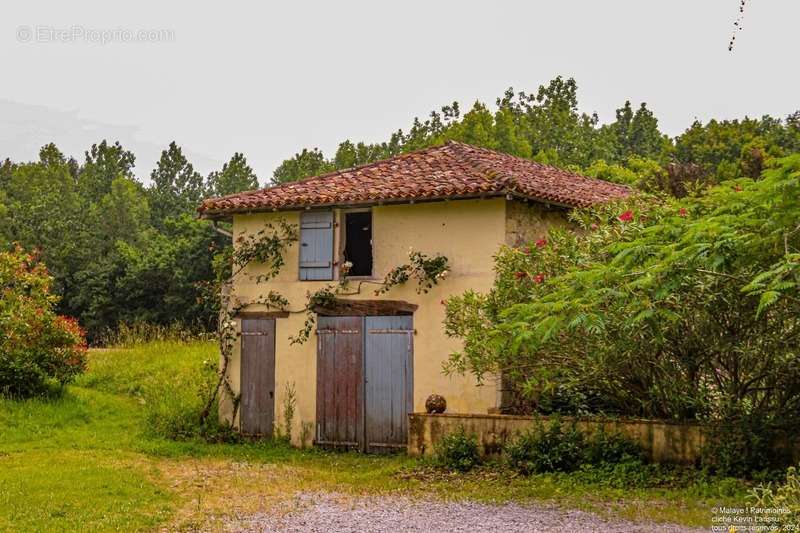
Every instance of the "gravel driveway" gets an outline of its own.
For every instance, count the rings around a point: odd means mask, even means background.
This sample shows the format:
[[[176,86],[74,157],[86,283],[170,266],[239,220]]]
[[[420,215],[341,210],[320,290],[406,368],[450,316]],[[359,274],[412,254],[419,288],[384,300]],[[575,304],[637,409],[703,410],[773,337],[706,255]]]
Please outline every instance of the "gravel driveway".
[[[229,531],[276,532],[383,532],[399,533],[407,531],[433,532],[467,532],[471,533],[492,532],[662,532],[707,531],[670,524],[638,523],[623,521],[610,521],[588,512],[545,506],[512,504],[490,505],[471,502],[423,502],[397,497],[373,497],[355,498],[334,494],[300,494],[278,515],[259,514],[240,518],[227,524]]]

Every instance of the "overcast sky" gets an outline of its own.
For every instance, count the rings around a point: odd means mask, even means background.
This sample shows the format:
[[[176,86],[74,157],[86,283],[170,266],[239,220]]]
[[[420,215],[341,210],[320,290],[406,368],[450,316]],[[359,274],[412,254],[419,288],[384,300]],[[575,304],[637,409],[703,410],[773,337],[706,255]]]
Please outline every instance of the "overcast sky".
[[[648,102],[669,135],[679,134],[694,119],[771,115],[782,117],[800,108],[800,70],[798,63],[800,4],[797,0],[749,0],[733,53],[726,50],[740,0],[667,0],[435,1],[219,2],[177,1],[77,2],[28,0],[0,6],[0,158],[33,160],[42,144],[51,141],[81,160],[84,149],[101,139],[118,140],[137,154],[136,175],[146,178],[164,146],[176,139],[202,173],[216,169],[236,151],[244,152],[263,183],[281,161],[304,146],[321,148],[330,156],[342,139],[382,141],[393,131],[455,99],[467,108],[477,99],[491,104],[508,87],[531,91],[559,74],[577,78],[581,108],[608,122],[625,99]],[[141,30],[154,30],[141,38],[135,35]]]

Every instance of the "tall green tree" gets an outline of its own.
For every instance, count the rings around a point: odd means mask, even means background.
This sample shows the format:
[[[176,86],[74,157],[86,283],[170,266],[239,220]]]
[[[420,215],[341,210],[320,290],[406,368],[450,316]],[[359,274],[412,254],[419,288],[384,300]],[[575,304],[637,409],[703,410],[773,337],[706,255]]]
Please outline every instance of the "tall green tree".
[[[207,190],[203,178],[183,154],[181,149],[173,140],[167,150],[163,151],[155,169],[151,173],[152,184],[148,190],[152,215],[154,224],[163,227],[163,221],[169,217],[176,217],[182,214],[193,213],[200,202],[207,194]]]
[[[402,132],[395,132],[387,142],[372,144],[368,144],[361,142],[355,144],[349,140],[344,141],[340,144],[334,157],[333,164],[336,169],[342,169],[349,168],[374,162],[380,160],[390,158],[401,153],[402,143]]]
[[[133,169],[135,161],[135,157],[133,153],[123,148],[118,141],[110,145],[105,139],[98,144],[93,144],[89,151],[85,151],[85,160],[79,171],[78,178],[78,189],[82,196],[91,202],[95,202],[111,191],[112,183],[116,178],[123,177],[133,180]]]
[[[495,147],[499,151],[520,157],[530,158],[532,154],[532,150],[529,141],[525,138],[520,126],[515,118],[513,111],[509,107],[499,108],[494,117],[494,125]]]
[[[151,218],[150,208],[145,191],[137,182],[125,177],[118,177],[112,181],[110,189],[92,208],[90,215],[93,221],[93,230],[98,242],[98,247],[112,247],[119,241],[133,244],[142,242],[144,232],[150,228]]]
[[[471,110],[465,114],[461,120],[452,124],[440,135],[447,139],[451,139],[473,145],[491,149],[496,149],[498,144],[495,136],[494,117],[485,105],[476,101]]]
[[[622,108],[617,109],[615,122],[609,125],[608,128],[613,136],[616,149],[616,160],[622,162],[633,156],[655,159],[661,159],[670,145],[669,139],[659,131],[657,119],[644,102],[634,113],[630,101],[626,101]]]
[[[53,143],[41,147],[38,162],[20,164],[10,167],[4,192],[9,221],[2,231],[7,240],[17,242],[29,250],[39,248],[54,278],[57,290],[62,291],[70,284],[70,276],[76,269],[87,252],[85,215],[74,177],[68,161]]]
[[[308,149],[304,148],[301,152],[297,153],[290,159],[285,160],[274,172],[272,180],[273,184],[278,184],[293,181],[307,177],[321,174],[334,170],[334,165],[326,159],[322,152],[318,148]]]
[[[248,190],[257,189],[259,186],[258,179],[252,168],[248,165],[245,157],[242,153],[236,152],[228,162],[224,164],[221,170],[212,172],[209,176],[207,181],[210,192],[215,196],[222,196]]]

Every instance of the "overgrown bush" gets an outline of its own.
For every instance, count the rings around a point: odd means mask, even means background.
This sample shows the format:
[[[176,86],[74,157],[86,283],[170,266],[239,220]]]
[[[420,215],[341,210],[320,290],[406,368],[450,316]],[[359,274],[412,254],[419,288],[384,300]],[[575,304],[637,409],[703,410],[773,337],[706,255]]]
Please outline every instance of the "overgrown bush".
[[[45,267],[32,255],[18,248],[0,254],[0,368],[0,395],[22,398],[44,393],[50,384],[62,386],[84,371],[86,363],[86,344],[84,332],[73,319],[57,315],[54,311],[58,298],[51,293],[52,279]]]
[[[567,426],[555,417],[546,426],[540,422],[531,429],[517,437],[505,450],[509,466],[523,475],[548,472],[569,472],[591,465],[595,465],[605,469],[616,469],[640,471],[639,467],[644,465],[644,450],[639,444],[619,433],[611,433],[601,429],[588,437],[584,436],[573,423]]]
[[[769,421],[762,418],[740,414],[727,416],[724,423],[711,425],[701,455],[702,466],[718,475],[745,478],[773,478],[777,472],[791,463],[792,458],[789,450],[781,451],[780,443],[788,435]]]
[[[201,416],[213,389],[217,384],[217,365],[215,360],[205,359],[197,366],[187,367],[172,375],[150,380],[143,386],[142,395],[146,426],[151,434],[173,440],[188,440],[197,438],[211,442],[239,442],[242,436],[229,425],[220,421],[216,401],[211,407],[211,415],[206,417]]]
[[[463,427],[459,427],[457,430],[444,436],[437,444],[435,448],[436,460],[440,465],[450,469],[462,472],[466,472],[479,465],[481,461],[478,444],[477,436],[473,434],[467,434]]]
[[[787,526],[796,528],[800,519],[800,478],[795,467],[789,467],[786,472],[786,478],[784,483],[774,486],[770,484],[762,485],[752,490],[750,497],[754,506],[766,509],[780,509],[786,511],[772,515],[779,520],[772,525],[779,526]]]
[[[645,458],[644,450],[641,445],[622,434],[618,432],[609,432],[602,429],[593,434],[587,439],[585,451],[585,461],[590,464],[596,465],[601,464],[612,464],[632,462],[642,462]]]
[[[576,228],[560,228],[523,248],[503,247],[496,256],[496,279],[492,290],[483,294],[470,291],[446,301],[446,333],[463,341],[464,350],[452,356],[449,367],[452,371],[471,372],[479,379],[488,374],[502,374],[529,403],[532,412],[584,411],[590,413],[726,424],[743,415],[795,430],[800,424],[800,266],[800,153],[777,161],[758,178],[739,178],[679,200],[638,195],[620,201],[571,212]],[[747,453],[748,469],[770,467],[769,435],[727,439],[731,458]],[[566,391],[578,401],[553,402],[553,391]],[[721,472],[735,472],[734,464],[719,467]]]
[[[183,440],[201,436],[205,428],[200,425],[200,416],[212,389],[216,383],[216,374],[211,364],[206,363],[200,368],[186,369],[179,373],[157,379],[148,380],[144,386],[141,394],[147,427],[152,434],[174,440]]]
[[[524,475],[547,472],[568,472],[576,470],[584,459],[584,437],[573,424],[566,429],[559,419],[554,419],[546,427],[539,422],[533,429],[523,433],[506,448],[506,452],[509,464],[516,471]]]

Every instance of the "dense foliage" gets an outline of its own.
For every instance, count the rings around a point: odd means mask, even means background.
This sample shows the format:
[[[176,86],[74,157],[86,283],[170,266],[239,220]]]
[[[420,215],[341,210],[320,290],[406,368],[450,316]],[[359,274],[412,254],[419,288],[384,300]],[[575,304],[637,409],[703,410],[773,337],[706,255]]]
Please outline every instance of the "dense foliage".
[[[494,112],[483,102],[477,102],[463,115],[457,101],[432,112],[426,120],[415,118],[408,131],[398,130],[385,142],[371,144],[346,140],[341,143],[333,157],[328,158],[318,149],[304,149],[282,163],[273,175],[273,181],[279,183],[374,161],[451,140],[456,140],[579,171],[591,176],[682,196],[698,185],[714,184],[740,175],[757,177],[769,159],[800,151],[800,111],[782,120],[767,116],[757,119],[696,121],[681,135],[672,140],[659,130],[657,118],[644,102],[635,108],[628,100],[617,110],[613,123],[601,124],[597,116],[579,111],[577,82],[573,79],[557,77],[533,93],[517,92],[510,88],[496,100]]]
[[[104,141],[88,149],[82,163],[67,158],[52,144],[41,148],[39,161],[17,164],[7,161],[0,167],[0,238],[9,249],[15,241],[29,248],[38,247],[55,280],[54,290],[62,296],[57,308],[60,313],[78,318],[93,342],[122,323],[147,322],[164,325],[178,323],[207,330],[215,324],[214,302],[204,297],[204,285],[214,278],[212,264],[215,254],[230,245],[230,240],[216,232],[208,222],[196,220],[195,209],[201,199],[212,194],[228,193],[258,186],[254,174],[241,154],[235,154],[231,161],[205,179],[196,172],[174,142],[163,152],[147,188],[133,176],[134,155],[119,145]]]
[[[758,420],[761,439],[770,431],[797,428],[800,405],[800,330],[798,283],[800,268],[800,154],[781,159],[758,180],[744,176],[682,201],[641,196],[572,215],[579,231],[561,229],[524,249],[505,248],[497,254],[497,283],[488,295],[468,292],[447,302],[447,332],[465,340],[465,349],[451,358],[452,369],[470,370],[479,376],[501,371],[514,383],[526,407],[543,412],[604,413],[678,419],[693,419],[749,425]],[[761,449],[772,449],[773,440]]]
[[[58,298],[50,292],[52,279],[42,264],[32,255],[18,248],[9,252],[0,252],[0,340],[0,396],[25,397],[43,393],[51,383],[64,385],[85,369],[86,344],[82,330],[74,320],[57,315],[54,311]]]
[[[546,426],[540,424],[518,436],[506,449],[509,465],[516,471],[524,475],[557,471],[568,472],[576,470],[582,462],[585,443],[585,439],[582,433],[573,425],[565,428],[559,421],[555,420]]]
[[[64,156],[52,143],[42,148],[38,162],[0,162],[0,241],[7,250],[16,242],[29,249],[39,248],[54,278],[54,291],[63,297],[57,305],[60,313],[78,318],[92,342],[98,342],[121,323],[150,322],[162,325],[177,323],[192,329],[214,329],[217,305],[214,298],[208,298],[208,288],[215,279],[215,265],[230,268],[230,239],[216,231],[208,222],[196,220],[194,211],[200,199],[258,187],[258,178],[241,153],[236,153],[221,169],[203,177],[174,142],[164,150],[146,185],[134,176],[135,155],[117,143],[101,142],[87,150],[81,162]],[[623,103],[611,123],[601,124],[597,116],[580,111],[576,81],[559,77],[531,92],[505,91],[491,107],[478,101],[464,114],[456,101],[430,114],[425,120],[415,119],[408,130],[398,130],[386,141],[373,144],[344,140],[330,159],[317,149],[303,149],[275,169],[272,180],[277,183],[370,162],[453,139],[576,170],[602,179],[630,184],[643,190],[683,197],[700,187],[737,176],[756,177],[772,160],[800,150],[800,112],[781,120],[767,116],[755,119],[696,122],[674,140],[660,132],[657,118],[646,104]]]
[[[778,531],[783,530],[790,530],[796,528],[800,514],[800,478],[795,467],[787,468],[785,483],[762,485],[752,490],[750,499],[754,507],[774,510],[774,521],[770,525]]]
[[[467,433],[463,427],[459,427],[456,431],[445,435],[438,441],[435,447],[435,455],[437,463],[441,466],[455,471],[466,472],[479,465],[481,461],[478,444],[478,440],[475,434]]]
[[[545,424],[539,422],[532,428],[516,437],[504,450],[510,467],[519,473],[525,475],[550,472],[570,472],[589,465],[599,467],[622,464],[643,464],[644,453],[642,447],[620,433],[611,433],[600,430],[586,437],[574,424],[566,425],[556,418]]]

